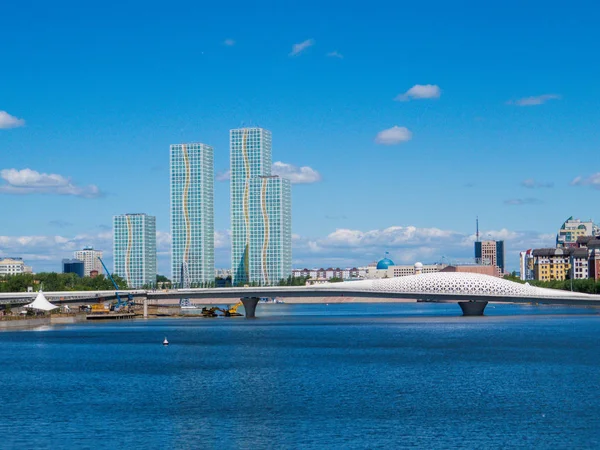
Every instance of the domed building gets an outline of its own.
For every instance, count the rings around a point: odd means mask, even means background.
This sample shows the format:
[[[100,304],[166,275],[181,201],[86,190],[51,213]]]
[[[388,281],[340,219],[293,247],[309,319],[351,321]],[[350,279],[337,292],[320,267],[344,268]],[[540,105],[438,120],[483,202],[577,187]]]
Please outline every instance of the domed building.
[[[394,266],[395,264],[393,261],[386,257],[377,262],[377,267],[376,265],[377,270],[387,270],[390,266]]]

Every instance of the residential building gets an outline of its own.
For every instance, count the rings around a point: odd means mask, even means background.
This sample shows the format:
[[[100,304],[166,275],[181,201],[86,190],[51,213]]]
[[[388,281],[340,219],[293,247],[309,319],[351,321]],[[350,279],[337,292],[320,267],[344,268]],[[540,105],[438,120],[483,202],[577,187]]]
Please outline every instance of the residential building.
[[[577,247],[577,239],[580,237],[593,237],[600,234],[600,228],[594,224],[592,220],[583,222],[579,219],[575,219],[571,216],[563,223],[557,234],[556,241],[556,246],[562,248]]]
[[[155,285],[157,272],[156,245],[156,217],[143,214],[125,214],[114,216],[113,244],[114,252],[114,273],[125,279],[129,288],[140,288],[146,285]]]
[[[82,261],[84,264],[83,276],[91,276],[91,272],[95,270],[99,273],[104,273],[103,268],[99,258],[103,258],[103,251],[96,250],[92,247],[84,247],[84,250],[74,251],[74,259]]]
[[[588,276],[596,281],[600,281],[600,238],[596,238],[598,239],[593,239],[588,242]]]
[[[185,287],[196,286],[201,283],[214,281],[214,153],[212,147],[199,143],[170,145],[171,217],[172,247],[171,270],[172,282],[177,286]]]
[[[525,281],[528,280],[534,280],[534,259],[532,254],[533,250],[529,249],[526,251],[520,252],[520,279]]]
[[[291,188],[290,181],[277,176],[262,176],[248,179],[249,191],[248,197],[250,220],[250,241],[248,258],[249,276],[249,281],[267,285],[277,284],[281,279],[286,279],[291,275],[292,269],[291,241],[292,237],[291,220]]]
[[[574,248],[569,248],[570,263],[571,272],[569,272],[569,278],[576,279],[587,279],[589,276],[589,272],[588,268],[589,264],[588,249],[586,248]]]
[[[249,179],[260,176],[270,176],[272,163],[272,139],[270,131],[259,128],[242,128],[230,130],[230,180],[232,243],[232,280],[234,284],[245,283],[249,282],[249,254],[251,226],[250,227],[251,213],[249,203]]]
[[[26,273],[31,273],[32,270],[30,266],[26,266],[22,258],[12,257],[8,258],[0,258],[0,276],[21,274]]]
[[[291,190],[289,181],[276,177],[271,177],[272,154],[271,141],[271,132],[261,128],[241,128],[230,131],[231,180],[230,185],[231,192],[232,260],[232,276],[234,285],[254,282],[270,284],[276,284],[280,278],[286,278],[291,275]]]
[[[475,252],[475,264],[497,266],[499,274],[503,274],[505,270],[505,262],[504,241],[497,241],[493,240],[481,241],[476,241],[474,246]]]
[[[570,253],[568,249],[558,248],[545,248],[541,249],[534,249],[532,253],[534,260],[534,279],[542,281],[563,280],[568,278],[570,266]]]
[[[63,267],[62,273],[73,273],[80,277],[85,277],[85,262],[78,259],[62,259],[62,269]]]

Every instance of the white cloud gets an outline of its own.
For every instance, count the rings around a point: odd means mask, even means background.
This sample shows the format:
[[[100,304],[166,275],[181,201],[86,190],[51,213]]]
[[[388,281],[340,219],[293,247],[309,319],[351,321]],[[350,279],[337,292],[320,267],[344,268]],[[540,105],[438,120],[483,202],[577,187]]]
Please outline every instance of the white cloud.
[[[526,179],[521,182],[521,186],[531,189],[538,188],[550,188],[554,187],[554,183],[550,182],[544,182],[536,181],[535,179],[529,178],[531,179]]]
[[[398,264],[412,264],[417,261],[428,263],[444,261],[454,263],[473,263],[473,246],[476,239],[475,234],[468,234],[436,228],[422,228],[411,226],[394,226],[389,228],[366,231],[351,229],[338,229],[324,238],[295,237],[293,244],[294,266],[321,267],[334,264],[349,266],[362,266],[379,259],[388,251],[392,260]],[[518,267],[518,252],[526,249],[552,246],[555,238],[555,234],[543,234],[527,231],[514,231],[506,229],[481,231],[480,239],[505,240],[505,245],[507,268]]]
[[[509,205],[519,206],[524,205],[538,205],[543,203],[542,200],[535,198],[514,198],[512,199],[508,199],[504,201],[504,204]]]
[[[47,194],[70,195],[87,198],[93,198],[102,196],[102,194],[97,186],[93,185],[83,186],[78,186],[72,183],[70,179],[57,174],[51,174],[41,173],[27,168],[22,170],[12,169],[8,169],[0,170],[0,177],[5,183],[0,185],[0,193],[11,194]]]
[[[577,176],[570,184],[574,186],[591,186],[596,189],[600,189],[600,171],[587,177]]]
[[[300,167],[279,161],[272,164],[272,174],[277,175],[289,179],[292,184],[308,184],[317,182],[321,180],[321,176],[319,172],[308,166],[302,166]],[[231,176],[230,170],[225,170],[227,171],[218,172],[216,176],[216,181],[226,181],[230,180]]]
[[[394,99],[397,101],[408,101],[412,99],[438,99],[441,95],[441,89],[436,85],[426,84],[428,85],[420,85],[416,84],[404,93],[399,95]]]
[[[350,228],[340,228],[324,237],[313,238],[294,234],[292,241],[295,266],[319,267],[331,265],[342,266],[362,266],[379,259],[388,251],[392,260],[399,264],[411,264],[417,261],[426,263],[441,262],[465,263],[473,261],[473,244],[476,238],[474,233],[469,234],[432,227],[392,226],[387,228],[364,231]],[[18,236],[0,236],[0,257],[23,257],[26,263],[33,266],[34,271],[60,271],[61,258],[71,258],[74,251],[90,245],[104,252],[104,261],[112,269],[112,229],[96,233],[83,233],[73,236],[50,235]],[[481,231],[480,239],[505,240],[508,267],[518,267],[518,251],[554,245],[555,235],[524,231],[515,231],[504,229]],[[231,230],[215,231],[215,253],[216,267],[230,267]],[[170,276],[170,254],[172,237],[169,232],[157,231],[157,246],[159,273]]]
[[[234,46],[236,42],[234,39],[226,39],[223,43],[224,45],[229,46]]]
[[[305,50],[314,45],[315,43],[314,39],[308,39],[304,41],[293,45],[292,50],[289,55],[290,56],[296,56],[303,52]]]
[[[231,233],[230,229],[225,231],[215,231],[214,238],[215,245],[215,249],[229,249],[231,244]]]
[[[326,56],[340,59],[343,59],[343,55],[337,51],[328,52]]]
[[[394,126],[394,127],[380,131],[377,135],[375,139],[376,143],[386,145],[392,145],[397,144],[408,141],[412,139],[412,132],[405,127]]]
[[[219,181],[227,181],[231,179],[231,171],[229,170],[225,170],[227,171],[218,172],[216,176],[216,180]]]
[[[289,179],[292,184],[309,184],[317,182],[321,180],[321,175],[315,170],[310,167],[306,166],[299,167],[291,164],[284,163],[279,161],[272,164],[272,170],[273,174],[281,176],[283,178]]]
[[[507,104],[519,106],[531,106],[540,105],[545,103],[550,100],[556,100],[561,99],[561,96],[557,94],[543,94],[545,95],[527,97],[515,100],[511,100],[507,102]]]
[[[5,111],[0,111],[0,129],[5,129],[21,127],[25,125],[25,120],[21,119],[11,115]]]

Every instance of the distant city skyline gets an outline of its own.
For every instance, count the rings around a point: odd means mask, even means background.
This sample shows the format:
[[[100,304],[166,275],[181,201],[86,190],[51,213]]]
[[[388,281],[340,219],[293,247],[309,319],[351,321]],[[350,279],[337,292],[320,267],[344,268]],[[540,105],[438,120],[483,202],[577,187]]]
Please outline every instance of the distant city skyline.
[[[231,14],[232,9],[249,7],[244,3],[215,4],[208,10],[192,4],[185,10],[146,5],[142,18],[136,6],[108,1],[101,10],[57,8],[43,2],[4,4],[0,30],[8,43],[3,49],[2,96],[0,100],[0,257],[23,257],[37,272],[61,269],[61,260],[87,244],[104,251],[107,264],[112,266],[112,215],[141,210],[157,218],[158,272],[171,274],[169,159],[165,150],[174,142],[204,142],[214,147],[215,187],[215,266],[230,267],[231,234],[228,129],[239,127],[265,127],[273,132],[276,154],[270,170],[293,183],[293,265],[297,267],[321,265],[357,266],[377,259],[386,249],[397,264],[472,258],[475,216],[481,219],[481,238],[505,241],[506,270],[519,270],[519,251],[554,246],[557,227],[569,217],[600,220],[595,209],[600,195],[600,166],[597,162],[600,117],[599,62],[593,58],[600,32],[595,21],[600,5],[587,1],[584,11],[537,0],[463,9],[442,1],[367,7],[346,2],[341,15],[337,5],[308,5],[293,14],[260,1],[251,6],[251,16]],[[585,164],[567,164],[569,154]],[[399,28],[398,17],[407,18]]]

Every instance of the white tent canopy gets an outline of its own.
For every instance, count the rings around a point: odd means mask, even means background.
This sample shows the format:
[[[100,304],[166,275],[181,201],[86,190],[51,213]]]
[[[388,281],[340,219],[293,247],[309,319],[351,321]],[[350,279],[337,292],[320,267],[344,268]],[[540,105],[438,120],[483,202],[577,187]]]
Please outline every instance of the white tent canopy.
[[[37,296],[33,302],[24,306],[26,308],[35,309],[44,311],[48,311],[59,308],[58,307],[50,303],[45,297],[42,291],[40,289]]]

